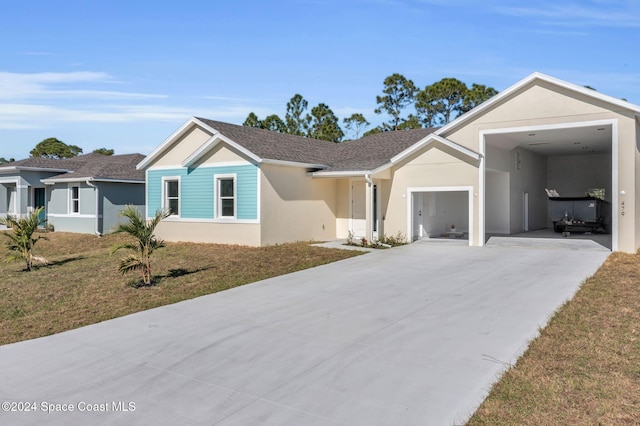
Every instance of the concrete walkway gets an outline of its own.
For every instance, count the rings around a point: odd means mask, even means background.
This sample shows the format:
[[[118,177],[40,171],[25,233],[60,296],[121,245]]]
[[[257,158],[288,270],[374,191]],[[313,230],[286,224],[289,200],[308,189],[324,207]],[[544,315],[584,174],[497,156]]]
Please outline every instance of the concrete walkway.
[[[490,244],[483,248],[420,242],[408,246],[372,252],[359,257],[39,339],[0,347],[0,401],[14,402],[0,410],[0,424],[84,425],[88,424],[147,425],[440,425],[465,423],[503,370],[515,361],[548,318],[610,254],[596,245],[576,250],[548,246],[532,248],[521,243]],[[5,411],[8,406],[23,412]]]

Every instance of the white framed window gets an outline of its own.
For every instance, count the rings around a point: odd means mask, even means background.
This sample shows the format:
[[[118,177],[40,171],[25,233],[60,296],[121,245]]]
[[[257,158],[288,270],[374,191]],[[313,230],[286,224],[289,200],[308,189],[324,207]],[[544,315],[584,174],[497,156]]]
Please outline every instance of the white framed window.
[[[163,180],[163,199],[162,206],[163,210],[169,211],[171,216],[180,216],[180,181],[179,177],[164,177]]]
[[[216,205],[216,217],[222,219],[236,219],[237,213],[236,178],[236,174],[230,174],[226,175],[215,175],[215,189],[216,197],[215,201]]]
[[[73,214],[80,214],[80,187],[76,185],[69,186],[69,212]]]

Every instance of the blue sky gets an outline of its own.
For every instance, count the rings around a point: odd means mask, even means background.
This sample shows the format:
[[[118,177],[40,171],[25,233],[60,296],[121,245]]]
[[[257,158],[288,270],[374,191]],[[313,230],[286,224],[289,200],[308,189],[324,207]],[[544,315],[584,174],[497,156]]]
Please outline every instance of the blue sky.
[[[241,124],[251,110],[263,118],[269,114],[284,115],[286,103],[296,93],[302,94],[311,106],[324,101],[341,118],[361,111],[375,126],[386,118],[373,112],[385,77],[396,72],[404,75],[421,88],[445,77],[455,77],[469,84],[476,82],[502,90],[537,70],[640,105],[640,2],[607,0],[523,2],[519,1],[427,0],[321,0],[153,1],[139,0],[49,1],[34,0],[27,2],[4,2],[0,17],[0,157],[26,158],[40,140],[53,136],[89,151],[101,147],[113,148],[119,154],[138,152],[148,154],[192,115]]]

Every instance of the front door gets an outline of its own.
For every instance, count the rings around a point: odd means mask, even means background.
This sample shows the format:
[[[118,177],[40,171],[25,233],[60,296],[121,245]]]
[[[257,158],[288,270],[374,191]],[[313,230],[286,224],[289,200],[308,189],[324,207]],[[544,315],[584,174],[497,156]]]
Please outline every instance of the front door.
[[[34,188],[34,209],[43,208],[39,215],[39,218],[43,223],[46,219],[46,215],[45,188]]]

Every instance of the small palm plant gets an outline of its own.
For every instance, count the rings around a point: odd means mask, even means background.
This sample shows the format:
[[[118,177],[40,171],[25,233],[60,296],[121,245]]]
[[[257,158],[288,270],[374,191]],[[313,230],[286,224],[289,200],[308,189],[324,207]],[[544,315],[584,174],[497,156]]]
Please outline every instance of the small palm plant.
[[[122,248],[127,249],[133,252],[129,254],[121,260],[118,269],[123,275],[134,270],[138,270],[141,272],[143,285],[150,286],[152,281],[150,257],[155,250],[164,246],[164,242],[155,237],[154,232],[157,225],[170,214],[164,210],[156,212],[155,217],[148,221],[144,218],[138,209],[132,205],[128,205],[120,212],[120,216],[124,217],[129,220],[125,223],[119,224],[114,233],[126,233],[138,240],[134,243],[126,243],[115,245],[111,250],[111,254]]]
[[[33,267],[33,261],[39,259],[45,263],[44,259],[33,254],[33,249],[36,243],[41,239],[47,239],[41,235],[34,239],[33,236],[37,229],[46,222],[40,215],[44,207],[33,210],[29,215],[20,218],[9,214],[4,217],[0,217],[0,224],[7,226],[11,230],[3,234],[8,237],[7,246],[9,251],[6,260],[8,262],[22,260],[26,261],[26,270],[31,271]]]

